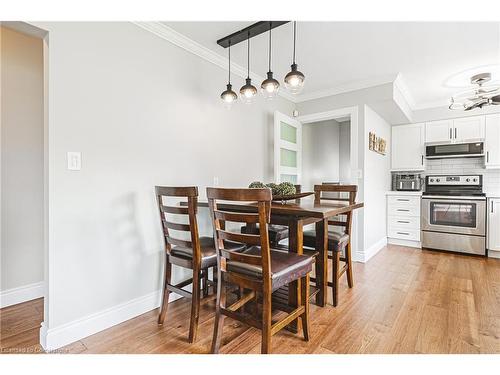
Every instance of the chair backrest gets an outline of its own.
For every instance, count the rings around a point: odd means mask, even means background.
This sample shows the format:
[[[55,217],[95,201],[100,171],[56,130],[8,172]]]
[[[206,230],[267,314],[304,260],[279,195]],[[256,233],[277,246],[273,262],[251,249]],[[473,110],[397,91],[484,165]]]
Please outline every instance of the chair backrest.
[[[197,220],[196,213],[197,215],[198,188],[194,186],[188,187],[174,187],[156,186],[155,190],[157,198],[157,202],[160,214],[165,243],[165,249],[169,254],[172,246],[181,246],[191,248],[193,252],[193,263],[201,264],[201,253]],[[186,198],[187,206],[169,206],[164,204],[164,198]],[[191,241],[174,237],[171,233],[171,230],[175,231],[190,232]],[[187,217],[188,224],[183,224],[171,221],[167,217],[167,215],[177,215]]]
[[[270,280],[270,249],[268,231],[268,225],[270,221],[271,206],[272,194],[270,189],[266,188],[259,189],[255,188],[234,189],[230,188],[207,188],[207,194],[214,230],[218,261],[218,265],[221,272],[226,272],[226,260],[230,260],[244,263],[248,265],[261,266],[262,270],[264,283]],[[257,213],[242,213],[220,209],[218,205],[218,201],[233,202],[256,202]],[[261,256],[234,252],[226,251],[224,247],[224,240],[234,241],[252,246],[260,246],[261,250]],[[259,224],[260,229],[258,234],[247,234],[229,230],[225,226],[225,222],[232,222],[248,224]]]
[[[330,202],[342,202],[350,204],[354,204],[355,202],[358,188],[357,185],[341,185],[337,184],[323,183],[324,184],[314,186],[315,200],[315,204],[320,204],[323,199]],[[346,221],[330,220],[329,223],[331,225],[342,226],[346,227],[345,231],[347,234],[351,234],[352,218],[352,211],[350,211],[344,215],[346,216]],[[327,197],[323,196],[323,193],[332,193],[330,192],[344,193],[348,193],[348,198],[340,197]]]

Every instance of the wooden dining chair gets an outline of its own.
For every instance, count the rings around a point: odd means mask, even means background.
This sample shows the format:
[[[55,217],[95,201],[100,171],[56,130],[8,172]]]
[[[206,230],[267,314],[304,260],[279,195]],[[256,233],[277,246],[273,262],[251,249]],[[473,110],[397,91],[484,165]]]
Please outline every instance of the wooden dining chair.
[[[328,229],[328,259],[332,259],[332,281],[327,283],[332,289],[333,301],[333,305],[337,307],[338,301],[338,281],[345,272],[349,288],[353,288],[352,255],[351,243],[352,233],[352,210],[344,215],[346,221],[336,220],[329,220],[327,224],[336,228]],[[315,200],[315,204],[319,204],[323,201],[347,203],[354,204],[357,192],[357,185],[352,185],[323,184],[314,186]],[[305,247],[316,248],[316,230],[308,230],[303,232],[303,243]],[[327,265],[317,261],[315,267],[315,278],[310,279],[317,282],[319,275],[327,275]],[[325,197],[323,193],[349,193],[347,199],[340,194],[338,197],[332,197],[331,194]],[[325,249],[314,249],[321,254]],[[340,262],[344,263],[341,269]]]
[[[287,226],[275,224],[269,224],[268,227],[269,239],[271,246],[275,247],[279,245],[280,241],[289,238],[289,229]],[[242,226],[241,231],[242,233],[251,234],[259,234],[259,224],[249,224]],[[301,185],[295,185],[296,193],[301,193]]]
[[[198,191],[197,187],[174,187],[156,186],[155,190],[160,214],[165,246],[165,261],[162,303],[158,320],[158,324],[163,324],[167,311],[170,292],[174,292],[184,297],[192,298],[189,335],[189,342],[196,341],[200,304],[200,291],[203,283],[203,295],[208,296],[208,268],[217,266],[217,258],[214,240],[212,237],[199,237],[197,218],[197,207]],[[172,264],[194,271],[192,277],[175,285],[171,284]],[[187,206],[166,206],[164,200],[169,198],[187,199]],[[225,245],[228,250],[238,251],[243,250],[245,246],[237,243],[226,242]],[[171,231],[178,232],[190,232],[188,240],[179,238],[172,235]],[[166,215],[178,215],[176,222],[169,220]],[[184,288],[192,283],[192,293],[184,290]],[[182,218],[185,223],[178,223]]]
[[[212,353],[218,353],[222,335],[224,318],[227,316],[262,330],[261,353],[269,353],[271,349],[271,336],[298,318],[301,318],[305,340],[309,341],[309,273],[312,269],[312,257],[270,249],[268,230],[270,219],[272,195],[270,189],[239,189],[207,188],[207,195],[213,223],[216,242],[218,266],[217,300],[216,315],[212,345]],[[272,322],[272,293],[281,287],[299,279],[301,286],[301,300],[294,306],[281,307],[288,314],[276,322]],[[218,201],[256,202],[257,213],[242,213],[225,211],[219,208]],[[222,228],[221,222],[228,222],[258,224],[262,230],[257,234],[238,233]],[[262,296],[262,318],[246,314],[244,307],[250,301],[256,302]],[[236,302],[227,306],[226,285],[237,285],[242,292]],[[240,253],[227,251],[223,239],[247,244],[247,249]]]

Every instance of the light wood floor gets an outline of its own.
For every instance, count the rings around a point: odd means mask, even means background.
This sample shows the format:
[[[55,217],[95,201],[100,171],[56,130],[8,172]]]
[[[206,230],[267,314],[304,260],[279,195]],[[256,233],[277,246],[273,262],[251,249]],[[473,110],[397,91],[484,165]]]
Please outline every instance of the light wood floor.
[[[426,251],[396,246],[388,246],[367,263],[354,265],[355,287],[349,290],[343,279],[338,308],[311,306],[311,341],[305,342],[302,337],[283,330],[272,338],[273,353],[500,353],[500,260]],[[209,351],[212,333],[215,301],[211,296],[202,302],[199,337],[195,344],[188,344],[186,339],[189,326],[189,302],[182,299],[171,304],[164,327],[156,325],[157,309],[65,347],[60,351],[72,353],[205,353]],[[43,299],[1,309],[1,351],[35,351],[39,349],[38,333],[43,311]],[[260,353],[260,331],[226,318],[221,353]]]

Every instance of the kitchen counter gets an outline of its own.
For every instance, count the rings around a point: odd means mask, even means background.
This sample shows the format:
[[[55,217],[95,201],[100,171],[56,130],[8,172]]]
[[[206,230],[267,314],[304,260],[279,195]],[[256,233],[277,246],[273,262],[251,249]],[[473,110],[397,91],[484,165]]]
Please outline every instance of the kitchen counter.
[[[388,191],[387,190],[386,195],[391,196],[389,195],[407,196],[422,196],[422,191]]]
[[[500,198],[500,192],[486,192],[487,199],[488,198]]]

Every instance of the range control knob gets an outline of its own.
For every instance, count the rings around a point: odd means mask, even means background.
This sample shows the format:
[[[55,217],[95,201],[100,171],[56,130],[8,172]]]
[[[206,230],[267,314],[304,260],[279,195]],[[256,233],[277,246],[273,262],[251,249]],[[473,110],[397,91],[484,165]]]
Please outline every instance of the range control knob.
[[[477,178],[475,178],[474,177],[473,182],[477,182]]]
[[[434,182],[434,181],[433,177],[431,180],[430,178],[430,182]]]
[[[436,182],[440,182],[440,181],[439,177],[437,180],[436,178]]]
[[[470,182],[470,178],[468,178],[467,177],[466,182]]]

